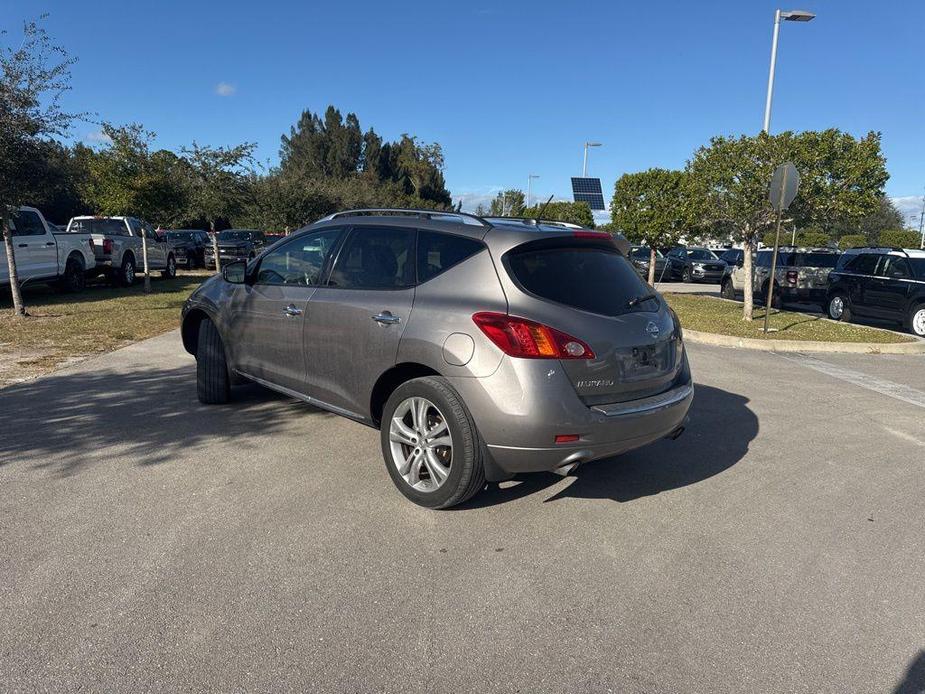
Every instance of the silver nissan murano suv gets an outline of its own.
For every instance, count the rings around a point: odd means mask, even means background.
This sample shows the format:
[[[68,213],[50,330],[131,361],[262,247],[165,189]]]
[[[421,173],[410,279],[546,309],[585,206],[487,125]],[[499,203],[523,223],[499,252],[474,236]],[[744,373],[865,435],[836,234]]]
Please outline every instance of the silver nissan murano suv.
[[[203,403],[227,403],[234,384],[252,381],[380,430],[385,464],[397,488],[415,504],[443,509],[467,500],[491,481],[500,481],[524,472],[555,471],[565,475],[578,464],[619,454],[682,433],[694,392],[679,319],[660,296],[641,280],[625,256],[629,245],[609,235],[554,222],[479,217],[462,213],[382,209],[335,213],[273,244],[251,261],[228,264],[191,294],[182,311],[182,338],[185,349],[196,357],[198,396]]]

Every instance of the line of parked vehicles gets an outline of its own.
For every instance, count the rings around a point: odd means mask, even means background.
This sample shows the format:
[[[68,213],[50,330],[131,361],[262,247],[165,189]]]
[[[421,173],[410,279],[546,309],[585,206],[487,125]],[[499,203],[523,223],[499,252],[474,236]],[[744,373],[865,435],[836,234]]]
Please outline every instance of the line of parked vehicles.
[[[806,303],[816,305],[833,320],[850,321],[856,316],[898,323],[917,336],[925,338],[925,250],[884,247],[854,248],[843,252],[837,249],[784,246],[779,248],[774,277],[773,306],[778,309],[786,303]],[[747,281],[743,249],[728,249],[718,254],[709,249],[679,247],[666,252],[656,251],[655,277],[657,281],[712,282],[721,284],[721,297],[734,300],[743,295]],[[754,253],[752,290],[757,303],[766,301],[770,282],[773,250],[766,248]],[[634,245],[629,253],[633,265],[643,278],[647,278],[650,262],[650,248]]]
[[[146,247],[149,271],[161,273],[166,278],[174,277],[179,266],[187,268],[215,268],[214,246],[217,246],[221,263],[253,259],[264,247],[283,237],[249,229],[231,229],[218,232],[215,245],[208,231],[189,229],[160,231],[144,220],[128,216],[76,216],[63,228],[47,221],[39,209],[22,206],[11,216],[10,226],[20,283],[48,283],[63,291],[75,292],[84,289],[87,279],[104,275],[117,286],[131,286],[144,268],[144,256]],[[0,285],[10,283],[5,247],[0,243]]]

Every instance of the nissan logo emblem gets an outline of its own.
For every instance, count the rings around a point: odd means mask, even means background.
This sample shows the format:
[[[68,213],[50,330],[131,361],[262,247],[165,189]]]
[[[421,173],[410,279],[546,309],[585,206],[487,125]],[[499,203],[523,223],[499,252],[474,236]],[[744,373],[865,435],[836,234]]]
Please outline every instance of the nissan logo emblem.
[[[658,337],[660,330],[656,323],[650,321],[646,327],[646,331],[653,339]]]

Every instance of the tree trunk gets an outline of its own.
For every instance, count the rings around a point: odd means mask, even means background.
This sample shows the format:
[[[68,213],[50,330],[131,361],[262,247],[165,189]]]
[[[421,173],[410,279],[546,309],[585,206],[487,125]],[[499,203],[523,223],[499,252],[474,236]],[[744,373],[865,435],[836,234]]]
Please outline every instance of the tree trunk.
[[[144,279],[144,293],[149,294],[151,291],[151,284],[149,268],[148,255],[147,236],[145,230],[142,228],[142,245],[143,257]]]
[[[7,259],[9,278],[13,304],[13,315],[19,317],[24,317],[28,315],[23,302],[16,264],[12,240],[12,232],[9,225],[9,218],[5,211],[2,213],[2,233]]]
[[[650,259],[648,273],[648,283],[654,287],[655,282],[656,260],[656,250],[653,246],[650,250]]]
[[[215,262],[216,274],[221,273],[218,243],[217,239],[217,235],[215,231],[215,227],[214,220],[210,221],[211,240]]]
[[[750,238],[743,243],[744,254],[743,263],[743,274],[745,275],[743,291],[743,320],[748,321],[752,321],[753,307],[753,271],[752,252],[753,240]]]

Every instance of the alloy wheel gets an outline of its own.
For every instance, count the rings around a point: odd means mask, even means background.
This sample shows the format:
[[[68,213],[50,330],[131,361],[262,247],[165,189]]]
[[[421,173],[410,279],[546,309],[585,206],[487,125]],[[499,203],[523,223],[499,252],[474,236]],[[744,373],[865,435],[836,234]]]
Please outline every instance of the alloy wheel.
[[[836,296],[831,299],[829,306],[829,317],[835,320],[839,320],[844,313],[844,299],[840,296]]]
[[[911,326],[914,334],[921,337],[925,337],[925,307],[924,307],[917,310],[913,315],[911,322]]]
[[[433,492],[440,488],[450,476],[453,454],[452,436],[446,419],[434,403],[422,397],[410,397],[401,402],[392,415],[389,432],[391,459],[399,474],[412,489],[424,492]]]

